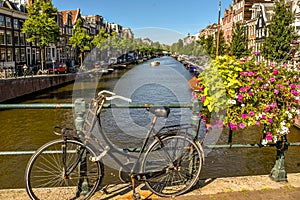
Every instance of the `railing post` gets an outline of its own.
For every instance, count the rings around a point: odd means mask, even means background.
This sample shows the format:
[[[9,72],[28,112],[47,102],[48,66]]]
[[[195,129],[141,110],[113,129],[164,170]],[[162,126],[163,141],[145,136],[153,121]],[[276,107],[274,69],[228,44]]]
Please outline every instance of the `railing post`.
[[[78,98],[80,99],[76,99],[74,103],[75,109],[74,107],[76,116],[75,123],[75,125],[77,133],[77,134],[79,137],[83,137],[82,130],[84,123],[84,119],[83,117],[86,111],[86,109],[85,100],[82,98]]]
[[[78,197],[80,194],[86,194],[89,192],[87,176],[86,177],[87,169],[87,161],[86,150],[85,150],[82,155],[81,160],[80,158],[80,163],[78,171],[80,178],[77,185],[77,193]],[[75,109],[76,118],[75,121],[75,125],[77,133],[77,134],[80,138],[84,138],[83,132],[82,131],[84,123],[84,115],[86,111],[86,107],[85,100],[82,98],[78,98],[80,99],[76,99],[74,103]]]
[[[284,164],[285,158],[285,154],[288,148],[288,143],[286,137],[287,136],[283,136],[281,141],[278,141],[276,144],[277,153],[276,157],[276,161],[274,166],[271,171],[270,175],[269,175],[271,179],[278,182],[281,181],[287,181],[287,175]]]
[[[202,134],[198,135],[200,134],[198,132],[200,129],[201,133],[202,133],[203,126],[203,122],[200,117],[199,118],[199,114],[202,109],[202,105],[198,98],[193,98],[191,101],[192,106],[191,107],[192,112],[193,116],[191,118],[192,133],[191,134],[196,137],[202,137]],[[204,125],[204,133],[205,131],[205,123]],[[201,120],[201,122],[199,121]]]

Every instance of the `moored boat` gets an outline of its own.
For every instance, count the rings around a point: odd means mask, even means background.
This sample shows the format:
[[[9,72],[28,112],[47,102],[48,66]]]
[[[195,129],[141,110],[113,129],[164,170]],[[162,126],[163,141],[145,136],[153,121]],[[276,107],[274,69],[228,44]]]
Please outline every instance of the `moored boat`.
[[[160,65],[160,62],[156,60],[152,61],[151,64],[150,62],[151,66],[156,66]]]

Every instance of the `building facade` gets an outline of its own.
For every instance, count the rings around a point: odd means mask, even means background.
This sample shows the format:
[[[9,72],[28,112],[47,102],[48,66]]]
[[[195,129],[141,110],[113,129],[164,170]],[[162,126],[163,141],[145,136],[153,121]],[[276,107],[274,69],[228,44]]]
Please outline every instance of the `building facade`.
[[[21,31],[22,26],[27,17],[26,11],[24,7],[22,6],[17,7],[16,5],[8,1],[0,2],[0,67],[5,68],[11,67],[15,68],[19,68],[26,63],[27,57],[26,53],[28,49],[35,48],[33,44],[26,43],[25,36]]]

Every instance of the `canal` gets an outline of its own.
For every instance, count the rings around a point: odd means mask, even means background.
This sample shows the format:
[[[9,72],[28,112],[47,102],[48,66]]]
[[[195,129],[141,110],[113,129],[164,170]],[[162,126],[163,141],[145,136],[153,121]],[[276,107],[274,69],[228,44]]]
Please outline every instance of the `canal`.
[[[12,103],[71,103],[77,98],[82,97],[89,98],[102,89],[111,90],[123,96],[131,98],[134,103],[168,104],[173,103],[189,103],[191,99],[191,90],[188,85],[191,75],[181,63],[170,57],[161,57],[159,66],[154,67],[150,66],[150,60],[127,69],[119,70],[109,74],[98,77],[88,76],[85,80],[81,79],[72,84],[48,90],[42,93],[36,94],[11,102]],[[1,124],[0,135],[0,151],[12,151],[35,150],[46,142],[58,138],[51,132],[53,125],[60,125],[74,128],[74,114],[72,109],[25,109],[9,109],[0,111],[0,120]],[[250,149],[215,149],[207,153],[206,159],[201,178],[209,178],[250,175],[269,174],[275,162],[276,152],[275,148],[252,148]],[[112,109],[103,114],[104,119],[103,123],[105,129],[112,141],[120,147],[135,147],[139,146],[152,117],[145,109]],[[0,189],[7,188],[24,188],[23,178],[26,164],[30,156],[0,156]],[[256,126],[245,130],[234,132],[233,143],[258,143],[261,129]],[[172,109],[169,118],[160,120],[158,126],[177,123],[187,123],[192,115],[189,109],[183,108],[181,109]],[[300,147],[289,147],[286,157],[286,169],[288,173],[300,172]],[[289,142],[300,142],[300,130],[293,127],[288,137]],[[118,173],[110,169],[105,174],[105,183],[117,182]],[[228,129],[224,129],[214,142],[222,144],[227,142]]]

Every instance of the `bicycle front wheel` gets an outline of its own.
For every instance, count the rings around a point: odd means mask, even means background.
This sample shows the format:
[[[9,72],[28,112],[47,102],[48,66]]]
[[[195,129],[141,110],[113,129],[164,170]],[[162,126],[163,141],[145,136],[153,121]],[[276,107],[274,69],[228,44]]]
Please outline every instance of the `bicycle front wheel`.
[[[203,160],[201,151],[197,144],[191,139],[185,135],[175,135],[171,136],[167,136],[159,141],[154,142],[149,148],[146,153],[143,162],[143,173],[146,174],[146,178],[145,183],[149,190],[158,195],[164,197],[169,197],[181,195],[191,189],[192,186],[196,184],[199,179],[201,169]]]
[[[80,142],[75,140],[68,140],[66,141],[59,139],[50,142],[44,145],[36,151],[36,152],[30,159],[27,165],[25,174],[26,188],[27,192],[31,199],[37,200],[56,199],[88,199],[95,191],[101,182],[103,175],[103,167],[101,162],[91,162],[89,159],[90,156],[95,156],[94,152],[91,149]]]

